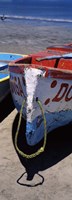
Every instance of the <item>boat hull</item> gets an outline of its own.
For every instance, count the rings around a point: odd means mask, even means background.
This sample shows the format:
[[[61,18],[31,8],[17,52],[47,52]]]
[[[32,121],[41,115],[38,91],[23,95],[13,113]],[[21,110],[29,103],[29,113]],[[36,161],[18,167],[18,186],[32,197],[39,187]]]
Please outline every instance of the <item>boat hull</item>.
[[[0,102],[7,96],[10,91],[9,78],[8,63],[11,61],[15,61],[16,60],[24,57],[25,56],[20,54],[6,53],[0,53]]]
[[[15,106],[20,113],[20,110],[24,100],[26,101],[26,102],[23,109],[22,110],[22,115],[26,120],[26,135],[27,143],[30,145],[35,145],[43,138],[44,134],[44,124],[43,117],[41,113],[41,110],[38,103],[38,99],[40,101],[42,110],[44,111],[46,122],[47,133],[51,132],[54,129],[58,127],[63,126],[71,122],[72,120],[72,75],[71,71],[52,68],[49,67],[47,70],[45,67],[35,66],[37,65],[20,66],[20,67],[16,65],[17,66],[11,66],[9,67],[10,73],[10,86],[13,99]]]

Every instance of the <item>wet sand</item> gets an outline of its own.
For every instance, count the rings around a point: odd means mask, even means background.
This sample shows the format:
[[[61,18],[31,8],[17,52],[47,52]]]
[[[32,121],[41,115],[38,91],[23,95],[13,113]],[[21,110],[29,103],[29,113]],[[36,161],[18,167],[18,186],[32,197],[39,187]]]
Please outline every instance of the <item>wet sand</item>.
[[[14,147],[14,138],[18,121],[18,116],[17,111],[14,106],[11,96],[10,94],[0,105],[0,200],[22,200],[26,199],[35,200],[72,200],[72,124],[65,127],[60,128],[54,131],[48,135],[46,148],[44,153],[37,157],[31,160],[27,160],[18,155]],[[72,41],[72,29],[68,27],[67,29],[59,27],[33,27],[21,25],[20,27],[16,25],[9,24],[5,23],[0,23],[0,52],[11,52],[22,53],[26,54],[35,52],[43,49],[50,45],[58,44],[71,43]],[[22,138],[23,136],[24,124],[22,121]]]

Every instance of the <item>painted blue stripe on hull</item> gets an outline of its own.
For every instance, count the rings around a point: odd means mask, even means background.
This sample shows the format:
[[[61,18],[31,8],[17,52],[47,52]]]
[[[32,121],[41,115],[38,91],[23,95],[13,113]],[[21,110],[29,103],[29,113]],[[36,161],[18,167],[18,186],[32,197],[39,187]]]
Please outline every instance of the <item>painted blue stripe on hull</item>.
[[[0,80],[7,77],[8,76],[10,75],[8,74],[0,74]]]

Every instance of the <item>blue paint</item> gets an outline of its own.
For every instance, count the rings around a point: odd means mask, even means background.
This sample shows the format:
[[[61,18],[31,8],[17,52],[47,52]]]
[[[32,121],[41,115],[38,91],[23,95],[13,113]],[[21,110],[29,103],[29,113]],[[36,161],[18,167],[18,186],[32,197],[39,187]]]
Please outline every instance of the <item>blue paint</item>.
[[[11,54],[7,53],[6,54],[2,53],[0,55],[0,60],[13,61],[17,59],[24,57],[23,56],[15,54]]]
[[[0,80],[7,77],[8,76],[10,75],[8,74],[0,74]]]
[[[67,53],[69,54],[57,55],[47,56],[40,59],[37,59],[38,61],[47,60],[60,59],[62,58],[67,59],[72,59],[72,53]]]
[[[23,57],[24,56],[16,54],[13,54],[9,53],[11,54],[7,53],[0,53],[0,61],[1,59],[0,66],[0,80],[9,76],[8,69],[8,64],[4,62],[2,62],[2,60],[5,61],[10,61],[8,62],[13,61],[14,61]],[[3,71],[2,72],[2,70],[3,70]]]
[[[34,123],[26,122],[26,135],[29,135],[31,138],[34,132],[35,132],[35,128],[33,124]]]

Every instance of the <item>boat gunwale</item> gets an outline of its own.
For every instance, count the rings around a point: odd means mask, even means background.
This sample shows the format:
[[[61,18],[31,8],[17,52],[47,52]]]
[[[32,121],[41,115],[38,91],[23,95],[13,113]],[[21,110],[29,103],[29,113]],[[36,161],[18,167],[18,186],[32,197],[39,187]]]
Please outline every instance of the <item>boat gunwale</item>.
[[[34,69],[38,69],[44,71],[43,76],[42,74],[42,78],[53,78],[57,79],[70,80],[71,82],[72,78],[72,71],[70,70],[64,70],[56,68],[50,68],[52,67],[47,68],[43,66],[42,65],[42,69],[38,64],[37,66],[38,68],[35,67],[35,65],[26,65],[22,64],[21,66],[21,64],[17,65],[17,64],[14,66],[13,67],[11,63],[10,66],[10,70],[9,68],[10,74],[11,76],[11,73],[15,73],[17,77],[17,75],[23,75],[24,73],[24,69],[29,68],[30,68],[30,67]]]
[[[20,67],[29,68],[33,68],[43,70],[41,69],[45,70],[58,71],[72,74],[72,70],[64,69],[51,67],[46,66],[42,65],[32,64],[27,64],[19,63],[21,64],[16,63],[12,62],[14,63],[10,62],[9,65],[9,67],[14,67],[12,68],[16,67]]]
[[[9,80],[10,76],[8,75],[7,77],[3,78],[0,79],[0,83],[4,81]]]

